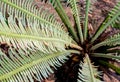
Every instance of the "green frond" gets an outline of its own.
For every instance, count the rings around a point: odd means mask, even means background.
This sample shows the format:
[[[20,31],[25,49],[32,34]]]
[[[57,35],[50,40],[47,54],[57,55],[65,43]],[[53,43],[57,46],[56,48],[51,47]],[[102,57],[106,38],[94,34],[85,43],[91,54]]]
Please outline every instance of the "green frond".
[[[42,52],[38,50],[39,51],[29,51],[26,55],[23,50],[18,50],[12,49],[14,48],[9,48],[9,57],[1,51],[0,52],[0,66],[1,64],[0,69],[0,81],[3,82],[3,81],[6,82],[33,82],[34,78],[35,79],[39,81],[43,80],[43,78],[49,77],[47,76],[51,74],[49,73],[53,73],[53,72],[52,68],[54,67],[55,68],[62,65],[60,64],[63,63],[64,63],[67,58],[66,56],[67,56],[72,52],[79,53],[76,51],[65,51],[67,50],[62,51],[58,51],[51,53],[47,54],[43,53]],[[19,53],[17,52],[19,51]]]
[[[78,7],[76,3],[77,3],[76,0],[68,0],[71,6],[72,10],[75,20],[77,26],[77,30],[80,38],[81,43],[83,43],[83,35],[80,22],[81,22],[80,17],[80,11],[79,13],[80,8],[79,10]]]
[[[0,7],[0,11],[3,13],[4,17],[5,17],[9,16],[5,14],[14,15],[12,16],[17,17],[19,18],[20,16],[25,23],[26,19],[28,19],[32,22],[36,21],[37,23],[46,27],[46,26],[53,27],[59,27],[57,28],[62,29],[61,26],[62,28],[62,24],[58,23],[60,22],[55,21],[55,19],[53,15],[52,14],[48,14],[48,12],[42,10],[42,7],[39,9],[38,10],[36,4],[32,4],[34,3],[34,0],[0,0],[0,5],[1,3]],[[24,2],[24,6],[23,4]]]
[[[92,56],[95,57],[99,57],[111,59],[115,60],[120,61],[120,54],[117,54],[117,52],[115,53],[109,53],[105,54],[101,53],[93,53]]]
[[[119,13],[120,9],[120,2],[116,2],[119,3],[110,11],[109,16],[111,17],[113,17],[117,14],[115,13]],[[111,24],[112,27],[120,28],[119,24],[120,22],[120,15],[116,17],[116,18]]]
[[[84,39],[86,40],[88,32],[88,15],[90,4],[90,0],[86,0],[86,6],[85,17],[84,30]]]
[[[110,63],[103,60],[98,60],[99,63],[105,67],[113,69],[116,73],[120,75],[120,67],[115,66],[115,65]]]
[[[103,31],[104,33],[104,31],[107,27],[111,25],[111,26],[118,22],[120,22],[119,19],[120,21],[120,2],[118,2],[118,4],[112,9],[114,10],[111,10],[109,14],[100,26],[93,37],[91,41],[92,42],[96,40],[100,35]]]
[[[1,34],[5,36],[15,37],[19,38],[23,37],[24,38],[41,40],[45,42],[46,40],[49,41],[53,40],[53,41],[61,41],[60,38],[62,33],[65,37],[64,36],[63,40],[67,38],[68,34],[64,31],[63,30],[61,24],[59,24],[59,23],[55,21],[54,17],[51,15],[47,15],[47,12],[42,12],[42,9],[38,10],[37,10],[35,5],[31,5],[33,4],[33,0],[8,0],[10,1],[6,0],[0,0],[0,12],[2,13],[1,18],[1,23],[0,27],[1,31],[0,35]],[[8,24],[2,21],[6,21],[10,24],[8,25],[6,25]],[[54,36],[54,38],[51,39],[50,37],[51,37]],[[55,37],[58,37],[58,39],[56,40]],[[4,20],[2,16],[2,14],[4,16]],[[70,39],[67,41],[71,41]],[[9,16],[8,17],[8,18],[5,17]],[[18,25],[17,23],[18,20]],[[24,2],[24,6],[23,4]],[[26,31],[27,29],[27,33]]]
[[[62,6],[60,2],[60,0],[49,0],[58,14],[65,25],[68,29],[69,32],[74,39],[78,42],[79,42],[79,41],[76,31],[75,33],[75,29],[73,28],[69,19]]]
[[[92,47],[91,50],[94,50],[102,46],[115,46],[120,44],[120,34],[115,34],[117,35],[112,36],[104,41],[97,44]]]
[[[15,48],[19,48],[23,49],[28,48],[39,49],[37,50],[45,51],[45,49],[49,48],[53,50],[56,48],[62,50],[64,50],[66,44],[67,47],[71,42],[71,40],[67,33],[63,32],[65,31],[60,30],[60,31],[55,28],[48,28],[42,27],[34,21],[34,23],[31,23],[29,19],[26,19],[27,24],[28,22],[28,27],[24,27],[24,24],[23,26],[22,22],[25,23],[22,20],[22,18],[17,18],[16,16],[16,20],[19,22],[16,24],[15,19],[14,17],[14,20],[12,15],[9,16],[7,21],[8,23],[8,24],[6,23],[4,17],[3,19],[2,14],[0,14],[0,42],[5,42],[9,44],[10,45],[12,44]]]
[[[86,56],[84,60],[84,64],[83,62],[81,66],[81,64],[79,65],[83,68],[81,69],[79,69],[78,77],[79,77],[78,81],[76,82],[103,82],[99,80],[100,79],[96,77],[99,77],[99,73],[95,67],[96,66],[93,66],[87,54],[86,55]]]

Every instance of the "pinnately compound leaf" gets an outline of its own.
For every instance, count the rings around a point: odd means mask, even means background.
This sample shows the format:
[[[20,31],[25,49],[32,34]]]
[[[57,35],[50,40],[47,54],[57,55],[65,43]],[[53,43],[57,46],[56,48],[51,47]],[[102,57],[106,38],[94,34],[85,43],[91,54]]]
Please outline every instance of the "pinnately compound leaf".
[[[99,72],[97,70],[92,64],[90,61],[89,57],[87,56],[89,55],[86,55],[86,59],[85,57],[83,64],[82,62],[80,65],[82,68],[83,69],[79,69],[78,77],[78,81],[76,82],[103,82],[98,79],[100,78],[96,78],[99,76]]]
[[[46,12],[42,12],[42,11],[41,7],[39,11],[33,3],[33,0],[0,0],[0,40],[1,44],[4,43],[9,46],[6,52],[4,49],[0,48],[0,81],[3,82],[33,82],[35,78],[36,80],[41,81],[53,72],[52,68],[56,69],[56,67],[61,66],[62,62],[63,64],[67,58],[66,56],[67,56],[71,53],[79,53],[76,51],[71,51],[65,49],[65,46],[69,46],[73,41],[66,31],[62,29],[62,25],[56,21],[55,21],[54,17],[50,14],[50,15]]]

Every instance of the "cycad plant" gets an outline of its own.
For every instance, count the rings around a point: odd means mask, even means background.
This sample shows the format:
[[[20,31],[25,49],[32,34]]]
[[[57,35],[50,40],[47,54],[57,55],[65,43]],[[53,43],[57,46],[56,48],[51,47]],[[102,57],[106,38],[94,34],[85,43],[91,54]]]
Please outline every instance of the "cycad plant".
[[[52,73],[53,73],[53,69],[55,70],[68,60],[71,56],[71,54],[74,54],[80,57],[83,60],[79,60],[79,66],[78,77],[77,82],[102,82],[100,78],[101,71],[98,71],[98,68],[101,66],[113,69],[117,74],[120,74],[120,68],[119,68],[108,62],[111,61],[119,62],[120,58],[119,52],[120,53],[119,47],[120,43],[120,34],[118,33],[108,36],[105,40],[101,41],[100,39],[103,32],[104,34],[105,29],[110,26],[113,27],[118,27],[119,29],[120,13],[120,3],[119,3],[110,11],[108,15],[105,19],[101,24],[98,29],[94,34],[90,34],[88,28],[88,16],[90,5],[90,0],[84,0],[85,2],[85,14],[81,14],[80,9],[80,8],[77,3],[77,0],[68,0],[68,4],[70,5],[75,22],[75,26],[73,27],[60,2],[60,0],[49,0],[49,1],[57,12],[63,23],[62,24],[57,21],[54,16],[54,15],[47,12],[41,7],[37,8],[36,4],[34,4],[34,0],[0,0],[0,42],[1,46],[0,51],[0,82],[34,82],[34,80],[41,81],[46,78]],[[7,48],[5,48],[5,45],[7,45]]]

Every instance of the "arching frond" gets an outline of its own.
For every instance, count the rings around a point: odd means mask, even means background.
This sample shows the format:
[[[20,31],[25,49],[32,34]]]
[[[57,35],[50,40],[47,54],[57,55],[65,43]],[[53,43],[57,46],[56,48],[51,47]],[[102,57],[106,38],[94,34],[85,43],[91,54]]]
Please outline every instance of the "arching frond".
[[[44,27],[49,26],[49,28],[52,27],[59,27],[57,28],[62,29],[61,26],[62,28],[62,24],[61,24],[56,21],[55,20],[55,19],[52,14],[49,14],[48,16],[48,12],[42,10],[42,6],[40,9],[37,9],[36,4],[35,5],[33,1],[35,0],[0,0],[0,10],[3,14],[5,18],[6,17],[9,16],[5,14],[9,13],[7,14],[12,15],[15,17],[19,17],[17,18],[21,17],[22,19],[22,21],[26,21],[26,19],[28,19],[32,22],[36,21],[37,23],[44,26]]]
[[[34,0],[12,0],[8,1],[4,0],[0,0],[0,5],[1,3],[0,11],[4,14],[0,14],[1,20],[0,27],[1,41],[2,41],[6,42],[10,44],[12,41],[12,44],[15,48],[15,46],[19,41],[19,45],[16,45],[22,48],[23,46],[28,47],[30,47],[36,39],[36,43],[35,41],[34,46],[38,46],[38,45],[40,46],[36,48],[38,49],[42,49],[41,45],[42,46],[45,46],[42,48],[46,48],[45,45],[47,45],[51,46],[51,49],[55,48],[55,46],[59,46],[59,47],[64,48],[65,44],[68,43],[68,44],[71,43],[71,39],[70,38],[66,32],[62,30],[61,25],[55,22],[54,18],[50,19],[50,16],[47,16],[47,14],[43,12],[41,12],[40,16],[39,13],[35,8],[36,7],[32,6],[32,1]],[[8,17],[6,19],[6,13]],[[15,39],[13,38],[17,38],[17,40]],[[7,22],[7,23],[5,22],[6,20]],[[41,43],[38,42],[41,41]],[[24,2],[24,6],[23,4]],[[23,41],[24,39],[24,43]],[[27,44],[26,42],[27,40]],[[52,46],[53,44],[54,46]],[[2,17],[3,16],[5,17]],[[51,43],[48,43],[49,42]]]
[[[117,13],[120,11],[120,1],[116,3],[119,3],[110,11],[109,15],[110,17],[114,17],[116,14]],[[120,22],[120,15],[116,17],[116,18],[111,24],[112,27],[120,28],[119,24]]]
[[[76,82],[103,82],[99,80],[100,79],[96,77],[99,77],[99,72],[97,70],[92,64],[87,54],[86,53],[86,58],[84,59],[84,63],[83,63],[79,65],[83,68],[81,69],[79,69],[78,77],[79,77],[78,81]]]
[[[113,25],[118,22],[120,22],[119,19],[120,21],[120,2],[117,3],[117,4],[109,14],[104,21],[100,26],[93,37],[91,41],[92,42],[94,42],[100,35],[108,26]]]
[[[98,61],[102,66],[113,69],[117,74],[120,74],[120,69],[117,65],[116,67],[115,65],[103,60],[98,60]]]
[[[80,17],[80,11],[79,13],[80,9],[78,9],[78,7],[76,3],[78,2],[75,0],[68,0],[71,6],[72,10],[75,20],[77,27],[78,32],[80,39],[81,43],[83,43],[83,35],[81,27],[81,25],[80,22],[81,24]]]
[[[102,46],[107,46],[105,45],[110,46],[115,46],[120,44],[120,34],[117,34],[107,39],[106,40],[99,43],[95,45],[90,49],[93,50],[94,50]]]
[[[0,51],[0,80],[2,82],[2,81],[7,82],[34,82],[34,78],[35,79],[41,82],[43,79],[44,78],[49,77],[47,76],[51,73],[53,73],[53,67],[55,68],[62,65],[60,64],[63,63],[64,63],[67,58],[66,56],[70,54],[68,53],[75,52],[77,51],[58,51],[48,54],[42,53],[42,52],[38,50],[39,51],[31,51],[33,52],[29,51],[26,55],[23,50],[13,50],[11,47],[8,54],[11,56],[5,56],[7,55],[1,52],[3,51]],[[17,51],[18,51],[20,52],[18,53]]]
[[[105,54],[101,53],[93,53],[92,56],[95,57],[99,57],[111,59],[118,61],[120,61],[120,53],[119,55],[116,51],[116,53],[109,53]]]
[[[61,31],[57,31],[59,30],[53,28],[49,29],[44,27],[45,28],[41,28],[36,22],[32,23],[30,23],[28,19],[26,19],[28,24],[28,27],[23,27],[25,26],[21,23],[23,22],[21,18],[16,18],[17,22],[18,20],[18,25],[16,24],[15,19],[13,19],[12,15],[9,16],[7,21],[8,23],[8,24],[6,23],[4,18],[3,18],[1,14],[0,15],[0,40],[1,42],[5,42],[9,44],[9,46],[12,42],[12,44],[15,48],[19,48],[23,49],[27,48],[31,49],[33,48],[34,50],[34,48],[45,52],[44,48],[45,49],[47,49],[49,45],[49,49],[51,47],[52,51],[53,50],[58,47],[58,49],[62,49],[62,51],[65,47],[64,46],[72,40],[69,39],[71,38],[66,35],[68,34],[61,35]]]

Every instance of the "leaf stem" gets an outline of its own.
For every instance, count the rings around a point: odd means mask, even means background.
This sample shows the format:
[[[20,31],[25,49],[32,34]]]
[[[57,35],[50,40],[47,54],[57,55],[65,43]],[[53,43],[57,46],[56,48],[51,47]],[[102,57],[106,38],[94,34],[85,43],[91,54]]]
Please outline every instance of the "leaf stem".
[[[109,53],[109,54],[98,53],[94,53],[90,56],[97,57],[99,57],[111,59],[119,59],[120,61],[120,57],[118,56],[113,55]]]
[[[29,35],[21,34],[10,33],[2,32],[0,30],[0,35],[2,35],[6,37],[11,37],[16,38],[20,39],[18,38],[23,39],[29,39],[41,41],[53,41],[62,42],[66,44],[67,43],[71,45],[68,45],[72,48],[79,49],[77,50],[82,50],[82,48],[76,44],[70,43],[69,43],[66,41],[61,39],[55,38],[48,38],[36,36]]]
[[[90,3],[90,0],[86,0],[86,4],[87,2],[86,7],[85,19],[85,23],[84,26],[85,24],[84,29],[84,40],[86,40],[88,31],[88,15]]]
[[[84,49],[83,48],[75,44],[72,44],[71,42],[70,47],[73,48],[80,50],[80,51]]]

